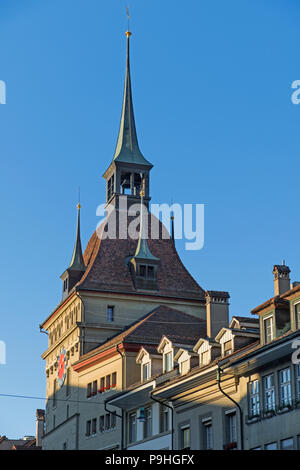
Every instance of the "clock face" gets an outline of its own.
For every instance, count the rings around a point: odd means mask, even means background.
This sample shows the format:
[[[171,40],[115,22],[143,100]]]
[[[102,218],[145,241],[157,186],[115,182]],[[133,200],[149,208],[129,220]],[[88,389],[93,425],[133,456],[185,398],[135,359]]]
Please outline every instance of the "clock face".
[[[62,387],[63,384],[66,376],[67,360],[66,352],[65,349],[62,349],[59,356],[58,357],[58,383],[59,387]]]

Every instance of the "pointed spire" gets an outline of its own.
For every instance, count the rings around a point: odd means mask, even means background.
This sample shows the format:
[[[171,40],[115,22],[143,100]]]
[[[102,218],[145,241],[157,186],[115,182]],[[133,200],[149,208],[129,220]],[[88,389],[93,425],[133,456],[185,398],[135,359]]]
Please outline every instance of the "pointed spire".
[[[85,271],[85,264],[83,259],[81,242],[80,231],[80,212],[81,206],[79,202],[77,205],[78,214],[77,215],[77,228],[76,239],[73,253],[71,261],[68,269],[79,271]]]
[[[126,68],[124,92],[120,126],[116,148],[113,160],[129,163],[135,163],[150,166],[152,167],[152,164],[144,158],[139,148],[136,130],[133,107],[131,84],[130,67],[130,37],[132,33],[128,29],[125,34],[127,38],[127,49]]]
[[[174,214],[172,211],[171,218],[171,237],[174,244],[175,242],[174,226]]]

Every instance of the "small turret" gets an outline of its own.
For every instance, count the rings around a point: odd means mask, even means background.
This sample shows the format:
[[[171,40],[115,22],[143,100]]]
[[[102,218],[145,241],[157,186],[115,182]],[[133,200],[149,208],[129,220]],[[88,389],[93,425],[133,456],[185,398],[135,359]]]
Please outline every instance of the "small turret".
[[[71,261],[69,266],[60,277],[63,282],[63,299],[67,296],[74,286],[81,278],[85,271],[86,267],[83,258],[81,242],[80,231],[80,212],[81,206],[79,202],[77,205],[78,214],[77,212],[77,226],[76,239],[73,253]]]

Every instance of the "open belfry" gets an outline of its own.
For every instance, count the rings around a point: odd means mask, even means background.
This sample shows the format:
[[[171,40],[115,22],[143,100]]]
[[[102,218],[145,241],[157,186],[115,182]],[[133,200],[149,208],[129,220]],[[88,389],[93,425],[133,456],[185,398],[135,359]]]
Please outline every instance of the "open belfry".
[[[63,287],[62,300],[40,326],[48,335],[48,349],[43,353],[47,382],[47,398],[43,449],[122,449],[121,416],[113,410],[108,410],[104,402],[110,395],[124,390],[140,379],[140,367],[136,361],[136,354],[143,345],[157,345],[164,334],[174,335],[184,343],[196,342],[206,329],[206,307],[207,299],[203,290],[183,265],[176,250],[174,240],[159,220],[141,208],[148,208],[151,197],[150,173],[152,165],[142,154],[138,142],[133,107],[130,70],[130,33],[126,31],[127,50],[125,84],[120,126],[116,148],[112,161],[103,175],[106,181],[106,205],[111,208],[105,221],[92,235],[83,254],[80,235],[80,204],[78,204],[76,243],[70,265],[61,276]],[[134,218],[127,212],[133,204],[141,205],[138,240],[122,235]],[[106,231],[112,216],[116,221],[116,237],[107,236]],[[150,228],[153,221],[157,223],[160,235],[155,239],[150,238]],[[219,323],[228,323],[228,309],[217,318]],[[122,214],[126,210],[126,227],[121,227]]]

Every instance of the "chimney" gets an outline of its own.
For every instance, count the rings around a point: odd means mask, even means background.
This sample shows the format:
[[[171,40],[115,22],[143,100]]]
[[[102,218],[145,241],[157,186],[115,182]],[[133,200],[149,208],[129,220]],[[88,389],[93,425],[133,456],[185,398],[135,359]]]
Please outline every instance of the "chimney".
[[[274,265],[273,271],[274,277],[274,294],[275,296],[280,295],[289,290],[290,290],[290,278],[289,274],[290,272],[290,268],[284,264],[282,265]]]
[[[37,409],[36,412],[36,446],[38,447],[42,447],[42,438],[44,434],[45,413],[45,411],[41,409]]]
[[[229,304],[228,300],[230,296],[228,292],[218,291],[206,291],[205,298],[206,296],[206,311],[207,333],[207,337],[214,338],[223,327],[228,327],[229,321]]]

